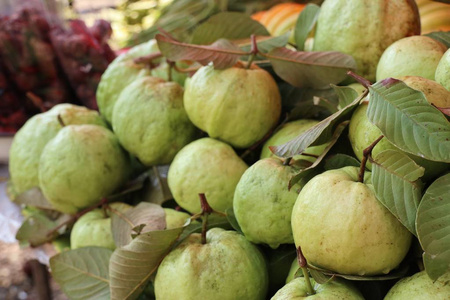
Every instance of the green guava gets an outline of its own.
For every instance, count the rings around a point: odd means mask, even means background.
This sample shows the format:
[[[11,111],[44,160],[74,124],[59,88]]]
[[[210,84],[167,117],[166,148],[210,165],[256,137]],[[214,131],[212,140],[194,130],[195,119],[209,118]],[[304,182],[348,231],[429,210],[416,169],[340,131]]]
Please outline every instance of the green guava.
[[[276,83],[268,72],[255,66],[250,69],[234,67],[223,70],[215,70],[212,64],[199,69],[190,80],[186,81],[186,88],[184,96],[184,102],[187,114],[194,124],[207,133],[210,137],[219,139],[228,143],[237,148],[247,148],[262,138],[278,121],[281,111],[281,97]]]
[[[312,178],[301,190],[293,209],[292,216],[292,228],[296,247],[300,246],[307,261],[313,265],[337,272],[341,274],[368,275],[386,274],[398,266],[408,252],[411,243],[412,235],[377,199],[370,178],[370,172],[365,172],[364,183],[358,182],[359,167],[344,167],[344,168],[327,171]]]
[[[371,81],[374,81],[378,62],[384,50],[395,41],[407,36],[420,34],[420,19],[416,3],[412,1],[397,0],[389,1],[331,0],[325,0],[321,7],[316,27],[313,51],[338,51],[351,55],[357,63],[357,73]]]
[[[39,187],[38,170],[39,162],[42,151],[48,142],[55,137],[62,127],[58,120],[58,114],[65,125],[80,124],[93,124],[107,127],[106,123],[100,115],[95,110],[90,110],[85,107],[68,104],[60,104],[55,106],[47,112],[36,115],[29,119],[21,129],[16,133],[10,150],[9,167],[9,172],[14,189],[14,193],[18,195],[34,187]]]
[[[145,64],[136,63],[134,60],[139,57],[146,56],[159,51],[156,40],[152,39],[145,43],[135,46],[125,53],[117,57],[107,68],[103,74],[97,89],[96,97],[98,106],[101,113],[109,123],[111,123],[114,106],[122,90],[137,79],[147,76],[154,76],[167,80],[168,76],[167,63],[160,58],[153,60],[153,63],[158,64],[154,69],[150,69],[150,67]],[[173,80],[183,86],[186,75],[172,70]]]
[[[268,283],[268,278],[266,266],[263,256],[256,247],[249,242],[241,235],[234,231],[226,231],[220,228],[213,228],[206,233],[206,244],[201,244],[200,234],[192,234],[176,248],[166,256],[158,268],[155,281],[155,291],[156,299],[183,299],[250,300],[265,299]]]
[[[435,78],[435,80],[443,86],[449,91],[450,91],[450,49],[448,49],[442,57],[436,69]]]
[[[398,78],[404,76],[418,76],[427,78],[433,80],[435,79],[435,72],[441,58],[447,49],[447,47],[438,41],[427,36],[422,36],[412,36],[401,39],[389,46],[383,53],[379,61],[376,72],[376,80],[379,81],[388,77]]]
[[[424,299],[443,300],[449,299],[450,295],[450,286],[448,281],[450,280],[450,273],[445,274],[436,281],[431,280],[428,276],[425,271],[417,273],[410,277],[404,278],[397,282],[389,291],[384,300],[420,300]]]
[[[175,228],[182,227],[191,216],[189,214],[173,209],[168,208],[164,208],[166,224],[166,229],[171,229]]]
[[[363,102],[354,112],[350,121],[349,128],[349,139],[356,157],[361,161],[363,156],[363,150],[373,143],[382,133],[377,126],[370,122],[366,114],[368,106],[368,102]],[[434,178],[449,168],[448,164],[434,161],[427,160],[421,157],[412,154],[406,153],[399,149],[386,138],[384,138],[372,149],[372,157],[376,160],[377,155],[385,150],[391,149],[401,151],[406,154],[418,164],[425,168],[425,175],[421,178],[425,181],[428,181]],[[370,170],[372,169],[372,165],[368,160],[366,166]]]
[[[169,164],[179,150],[194,139],[197,132],[195,127],[190,121],[183,106],[183,89],[179,84],[172,82],[167,82],[162,79],[154,77],[144,77],[134,81],[123,90],[116,103],[113,111],[112,124],[113,129],[120,142],[127,151],[134,155],[146,166]]]
[[[318,284],[311,278],[311,283],[315,292],[315,295],[309,295],[307,285],[304,277],[298,277],[289,282],[272,297],[271,300],[282,300],[305,299],[317,300],[321,299],[346,300],[364,300],[364,298],[361,294],[350,282],[336,278],[324,284]]]
[[[276,156],[270,151],[269,146],[278,146],[283,144],[293,139],[301,134],[307,130],[311,127],[320,122],[316,120],[302,119],[286,123],[265,142],[261,152],[260,159]],[[324,145],[312,146],[307,148],[304,152],[308,154],[319,155],[323,152],[327,145],[328,144],[322,144]],[[309,161],[313,162],[317,159],[314,157],[303,155],[297,155],[293,157],[296,161],[300,159]]]
[[[71,249],[75,249],[83,247],[93,246],[104,247],[113,250],[116,248],[113,237],[111,227],[111,215],[109,210],[103,211],[103,209],[95,209],[81,216],[75,223],[71,231],[70,240]],[[133,207],[125,203],[117,202],[109,205],[114,209],[123,213]]]
[[[121,147],[118,140],[111,131],[103,127],[95,125],[68,125],[61,129],[58,133],[43,149],[39,164],[39,184],[44,195],[57,211],[72,214],[83,208],[93,205],[119,188],[128,178],[130,170],[130,162],[128,154]]]
[[[212,208],[223,213],[228,208],[232,207],[235,189],[242,175],[248,167],[245,163],[234,151],[232,147],[225,143],[211,138],[203,138],[190,143],[178,152],[169,168],[168,177],[168,184],[176,203],[186,210],[191,213],[199,213],[201,210],[198,193],[205,193],[207,199]]]
[[[234,194],[233,207],[235,215],[241,229],[245,236],[250,242],[267,244],[272,248],[277,248],[281,244],[288,244],[294,242],[291,226],[291,216],[293,207],[298,195],[297,191],[299,187],[294,187],[289,190],[289,182],[292,177],[299,173],[299,168],[289,165],[284,165],[282,160],[275,158],[266,158],[257,162],[247,169],[242,176],[237,186]]]

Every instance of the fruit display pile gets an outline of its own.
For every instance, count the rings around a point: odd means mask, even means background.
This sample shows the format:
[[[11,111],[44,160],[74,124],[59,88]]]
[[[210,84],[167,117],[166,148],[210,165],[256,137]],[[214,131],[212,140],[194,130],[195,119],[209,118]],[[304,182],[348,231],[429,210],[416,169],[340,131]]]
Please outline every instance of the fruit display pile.
[[[187,39],[179,40],[163,29],[153,39],[136,46],[112,60],[101,77],[95,97],[99,111],[71,104],[60,104],[29,119],[16,134],[10,152],[8,194],[12,201],[22,205],[25,219],[15,238],[33,247],[52,242],[59,253],[50,259],[50,271],[69,299],[247,299],[450,299],[450,32],[439,30],[421,34],[421,13],[415,1],[324,0],[321,5],[289,3],[253,16],[235,12],[218,12],[196,27]],[[65,70],[78,63],[75,51],[68,50]],[[82,75],[74,89],[90,84]],[[86,32],[86,28],[77,23],[72,30]],[[109,31],[100,23],[99,32]],[[436,3],[447,10],[448,4]]]
[[[80,20],[71,20],[67,28],[58,17],[34,5],[32,1],[27,1],[24,5],[20,5],[16,12],[11,15],[0,16],[0,91],[0,132],[14,132],[23,125],[26,120],[35,113],[47,110],[57,104],[68,102],[83,105],[96,110],[95,93],[102,74],[108,65],[115,57],[114,52],[109,48],[107,41],[111,34],[111,29],[108,23],[104,21],[98,21],[90,29]]]

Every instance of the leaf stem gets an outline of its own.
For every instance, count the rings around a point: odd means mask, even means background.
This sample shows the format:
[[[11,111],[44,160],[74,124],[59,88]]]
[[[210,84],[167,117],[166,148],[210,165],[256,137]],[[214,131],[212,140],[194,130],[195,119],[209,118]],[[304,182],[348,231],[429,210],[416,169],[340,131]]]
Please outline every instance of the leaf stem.
[[[251,66],[258,53],[258,49],[255,35],[252,34],[251,37],[251,49],[250,53],[251,53],[247,64],[246,69],[250,69]]]
[[[103,198],[100,202],[77,213],[67,220],[63,222],[51,230],[47,233],[47,237],[52,235],[65,225],[73,223],[79,219],[80,217],[89,212],[97,208],[107,204],[109,200],[107,198]]]
[[[371,82],[363,77],[351,71],[348,71],[347,74],[348,75],[352,77],[358,82],[363,85],[367,90],[370,85],[371,87]]]
[[[208,216],[214,211],[209,204],[204,193],[200,193],[199,196],[201,205],[202,213],[201,212],[202,218],[202,225],[201,238],[201,242],[202,244],[206,244],[206,236],[207,228]]]
[[[369,155],[371,155],[373,149],[384,136],[382,135],[379,137],[371,144],[366,148],[363,151],[363,159],[362,157],[359,173],[358,178],[358,182],[364,183],[364,176],[366,164],[368,159]]]
[[[147,64],[151,65],[153,64],[153,60],[157,59],[163,56],[161,52],[157,52],[147,55],[138,57],[133,60],[135,64]]]
[[[308,295],[313,295],[316,293],[315,292],[312,286],[308,271],[307,266],[307,261],[303,254],[300,246],[298,246],[297,251],[297,258],[299,265],[302,270],[305,280],[307,288],[308,292],[307,290]]]

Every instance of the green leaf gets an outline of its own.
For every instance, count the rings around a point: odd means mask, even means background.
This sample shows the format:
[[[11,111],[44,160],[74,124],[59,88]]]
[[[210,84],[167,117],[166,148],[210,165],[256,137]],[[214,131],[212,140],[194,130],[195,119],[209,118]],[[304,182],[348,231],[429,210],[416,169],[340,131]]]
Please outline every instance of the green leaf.
[[[339,153],[337,154],[332,156],[327,159],[326,160],[324,167],[325,170],[339,169],[348,166],[352,166],[359,167],[360,163],[357,159],[352,156],[351,156],[344,154]]]
[[[442,43],[447,47],[450,47],[450,31],[445,32],[441,31],[435,31],[437,32],[433,32],[426,34],[425,35],[430,37]],[[446,2],[449,3],[450,3],[450,1]]]
[[[196,44],[202,44],[204,45],[211,44],[220,39],[226,39],[231,40],[247,38],[253,35],[269,36],[270,35],[266,28],[261,24],[253,19],[247,14],[236,12],[222,12],[212,16],[206,21],[197,27],[192,34],[191,43]]]
[[[405,277],[407,274],[410,266],[406,263],[402,263],[399,267],[387,274],[383,275],[366,276],[352,275],[348,275],[336,273],[332,271],[321,268],[308,263],[308,269],[318,271],[324,275],[329,276],[340,277],[348,280],[355,281],[380,281],[397,279]]]
[[[22,193],[15,198],[14,202],[18,204],[19,205],[27,205],[43,209],[52,210],[54,210],[53,206],[50,204],[43,194],[39,187],[34,187]]]
[[[269,147],[274,154],[280,157],[292,157],[301,153],[310,146],[315,145],[319,145],[327,142],[330,140],[336,129],[343,121],[350,119],[353,112],[359,104],[364,95],[364,94],[342,109],[331,115],[292,140],[282,145]]]
[[[225,211],[227,218],[228,222],[230,223],[234,230],[242,234],[244,234],[243,233],[237,220],[232,206]]]
[[[206,65],[213,61],[215,69],[223,69],[231,67],[236,64],[240,57],[248,54],[232,43],[227,40],[221,39],[208,46],[198,45],[183,43],[169,37],[159,34],[155,37],[158,43],[158,46],[162,54],[168,59],[172,61],[185,60],[191,60],[196,61],[203,65]]]
[[[207,224],[207,230],[217,227],[222,228],[226,230],[232,230],[233,228],[229,221],[227,217],[213,214],[209,216]],[[198,221],[194,222],[192,222],[188,224],[178,240],[177,241],[175,246],[179,245],[183,240],[193,233],[200,233],[202,229],[202,223]]]
[[[359,96],[357,92],[352,88],[348,86],[341,86],[331,85],[338,97],[339,101],[339,107],[343,108],[350,104]]]
[[[418,209],[416,226],[419,240],[421,245],[424,250],[423,258],[426,271],[430,278],[435,280],[445,273],[450,271],[450,217],[450,173],[439,178],[431,184],[424,194]]]
[[[339,124],[336,128],[334,132],[329,141],[327,141],[328,144],[321,154],[314,162],[312,165],[304,169],[302,169],[300,173],[291,178],[289,185],[289,189],[306,177],[309,177],[316,172],[315,170],[322,162],[324,158],[330,150],[336,143],[344,130],[346,128],[350,121],[347,120]]]
[[[320,89],[327,88],[331,82],[336,84],[344,80],[347,76],[347,71],[356,69],[356,62],[351,56],[338,52],[311,52],[295,51],[284,48],[276,48],[266,54],[259,54],[270,60],[276,74],[284,80],[294,86],[301,87],[307,87]]]
[[[376,160],[372,160],[372,168],[371,179],[378,200],[413,234],[416,235],[415,225],[417,210],[421,196],[422,190],[422,182],[418,179],[424,175],[424,168],[416,164],[410,157],[403,153],[395,150],[390,149],[382,152],[377,155]]]
[[[309,269],[309,272],[312,277],[313,277],[316,282],[320,284],[324,284],[330,281],[333,277],[328,275],[326,275],[320,271],[313,269]]]
[[[38,211],[33,214],[24,220],[16,235],[16,239],[23,243],[29,243],[29,245],[33,247],[41,245],[52,240],[61,234],[59,231],[52,230],[60,224],[68,220],[71,217],[68,215],[61,215],[57,220],[53,220],[48,217],[44,212]]]
[[[85,247],[83,248],[66,251],[50,258],[50,266],[53,277],[60,286],[66,295],[71,299],[78,299],[82,300],[93,299],[110,299],[109,282],[109,262],[112,252],[110,249],[95,247]]]
[[[302,51],[304,50],[304,45],[307,38],[309,34],[313,29],[317,21],[320,10],[319,6],[315,4],[308,4],[302,11],[299,16],[296,23],[294,34],[295,42],[297,46],[297,50]]]
[[[150,184],[148,192],[143,197],[146,201],[157,204],[162,204],[168,200],[173,199],[173,197],[170,191],[167,180],[169,165],[165,165],[163,166],[156,166],[152,167],[152,169],[148,171]]]
[[[368,119],[378,127],[387,139],[403,151],[434,161],[450,162],[450,123],[440,111],[428,103],[423,93],[412,89],[402,82],[393,78],[389,78],[378,82],[370,87],[370,99],[367,112]]]
[[[163,208],[159,205],[145,202],[141,202],[135,207],[126,211],[125,213],[121,213],[120,211],[114,210],[110,207],[111,211],[111,228],[113,235],[114,241],[117,247],[122,247],[129,244],[131,242],[134,229],[141,228],[139,234],[155,230],[164,230],[166,226],[165,215]]]
[[[256,36],[255,38],[257,43],[257,47],[259,51],[264,53],[269,52],[274,48],[283,47],[288,43],[290,35],[290,31],[282,35],[274,37],[270,36]],[[246,38],[248,39],[235,40],[231,41],[238,46],[242,51],[249,52],[251,51],[251,38]]]
[[[170,251],[173,245],[185,228],[183,227],[160,231],[153,231],[139,235],[127,245],[114,251],[111,257],[109,266],[110,270],[110,285],[111,299],[123,300],[137,298],[146,286],[162,260]]]
[[[131,193],[139,191],[145,186],[145,182],[148,178],[148,174],[145,172],[134,179],[126,183],[122,190],[117,193],[114,194],[107,197],[110,202],[114,200],[115,201],[121,201],[124,196],[126,196]]]

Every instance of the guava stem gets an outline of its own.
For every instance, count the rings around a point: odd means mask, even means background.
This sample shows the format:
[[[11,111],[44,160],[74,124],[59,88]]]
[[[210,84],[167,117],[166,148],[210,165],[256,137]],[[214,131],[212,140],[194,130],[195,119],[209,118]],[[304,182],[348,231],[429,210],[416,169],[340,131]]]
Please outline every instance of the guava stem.
[[[286,158],[286,159],[283,163],[284,166],[289,166],[290,163],[292,159],[292,157],[290,157]]]
[[[246,69],[249,69],[251,66],[258,53],[258,49],[255,35],[252,34],[251,37],[251,52],[250,50],[251,55],[250,56],[247,64]]]
[[[298,246],[297,251],[297,258],[299,265],[302,270],[305,280],[307,288],[308,292],[307,290],[308,295],[313,295],[316,293],[315,292],[312,286],[307,267],[307,261],[303,254],[300,246]]]
[[[42,112],[48,111],[47,110],[43,102],[42,98],[41,98],[35,94],[31,92],[27,92],[26,95],[26,97],[32,101],[33,105],[37,107]]]
[[[58,114],[57,117],[57,119],[59,123],[61,126],[61,127],[65,127],[66,125],[63,120],[60,114]]]
[[[168,65],[167,68],[167,76],[168,80],[166,81],[172,81],[172,71],[174,63],[174,62],[167,60]]]
[[[47,233],[47,237],[52,235],[65,225],[73,223],[77,220],[82,216],[87,213],[97,208],[107,204],[109,200],[107,198],[103,198],[100,202],[79,212],[74,215],[69,219],[63,222],[51,230]]]
[[[352,77],[365,87],[367,90],[370,85],[371,87],[371,82],[363,77],[351,71],[348,71],[347,74],[348,75]]]
[[[161,52],[156,52],[148,55],[142,56],[141,56],[133,60],[135,64],[153,64],[153,60],[154,60],[163,56]]]
[[[201,242],[202,244],[206,244],[206,236],[207,228],[208,216],[214,211],[209,204],[204,193],[200,193],[199,196],[201,205],[202,213],[201,212],[202,218],[202,223]]]
[[[362,157],[359,173],[358,178],[358,182],[364,183],[364,176],[366,164],[368,159],[369,155],[371,155],[373,149],[384,136],[382,135],[379,137],[371,144],[366,148],[363,151],[363,159]]]

